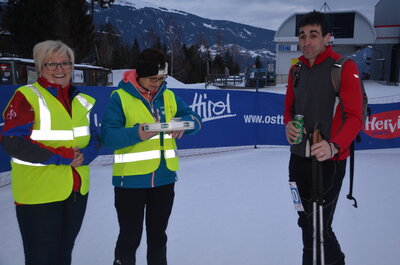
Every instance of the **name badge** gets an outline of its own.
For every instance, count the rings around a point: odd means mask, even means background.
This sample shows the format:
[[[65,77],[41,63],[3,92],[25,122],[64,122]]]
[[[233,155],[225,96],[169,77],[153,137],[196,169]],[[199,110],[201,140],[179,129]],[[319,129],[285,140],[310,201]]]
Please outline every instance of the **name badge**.
[[[289,182],[289,185],[293,200],[294,206],[296,211],[303,212],[304,210],[299,193],[296,182]]]

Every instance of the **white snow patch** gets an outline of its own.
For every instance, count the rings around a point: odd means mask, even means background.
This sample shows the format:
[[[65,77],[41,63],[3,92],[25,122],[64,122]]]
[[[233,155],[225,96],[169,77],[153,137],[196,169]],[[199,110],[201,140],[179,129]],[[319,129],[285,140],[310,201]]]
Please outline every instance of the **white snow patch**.
[[[204,27],[206,27],[212,29],[217,29],[219,28],[210,24],[202,23]]]

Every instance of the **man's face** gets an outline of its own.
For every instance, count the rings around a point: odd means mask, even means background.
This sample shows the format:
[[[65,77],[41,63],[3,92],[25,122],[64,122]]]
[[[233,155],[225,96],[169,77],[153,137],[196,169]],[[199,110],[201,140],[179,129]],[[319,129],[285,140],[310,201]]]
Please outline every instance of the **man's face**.
[[[300,28],[299,31],[299,37],[298,35],[300,47],[305,58],[308,59],[311,64],[312,65],[319,54],[325,51],[326,44],[327,44],[330,38],[330,34],[329,33],[324,37],[322,33],[320,25],[307,25]]]

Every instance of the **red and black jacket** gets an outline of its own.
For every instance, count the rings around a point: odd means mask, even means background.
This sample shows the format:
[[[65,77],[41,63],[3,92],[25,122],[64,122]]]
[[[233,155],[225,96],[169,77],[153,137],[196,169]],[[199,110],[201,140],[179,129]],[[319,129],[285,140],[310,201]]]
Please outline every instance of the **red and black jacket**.
[[[292,72],[295,66],[291,68],[289,73],[287,90],[285,100],[284,120],[285,124],[292,120],[295,114],[300,114],[304,115],[305,127],[308,132],[312,131],[316,123],[318,122],[324,138],[329,142],[333,142],[340,147],[340,151],[333,159],[343,160],[349,156],[349,146],[362,128],[362,96],[357,67],[353,61],[349,60],[343,66],[341,77],[341,86],[339,90],[339,97],[336,96],[336,91],[333,85],[331,76],[332,66],[340,56],[333,51],[331,46],[328,46],[325,51],[318,56],[312,67],[304,56],[298,58],[303,63],[294,88]],[[305,140],[300,144],[291,146],[291,152],[304,157],[306,153],[306,142]],[[336,99],[340,99],[340,105],[336,105]]]

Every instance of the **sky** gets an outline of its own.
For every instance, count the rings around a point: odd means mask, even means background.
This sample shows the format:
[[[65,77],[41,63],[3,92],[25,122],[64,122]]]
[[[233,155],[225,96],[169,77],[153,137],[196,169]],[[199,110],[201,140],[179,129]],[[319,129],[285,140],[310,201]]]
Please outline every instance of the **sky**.
[[[171,9],[175,9],[186,12],[206,18],[221,20],[227,20],[272,30],[277,30],[282,23],[290,16],[294,13],[299,12],[308,12],[314,10],[320,10],[326,1],[331,11],[356,10],[366,17],[373,24],[374,11],[375,6],[380,0],[300,0],[287,0],[283,1],[273,0],[205,0],[198,1],[178,0],[144,0],[146,2]],[[137,2],[137,0],[123,0],[128,1]]]

